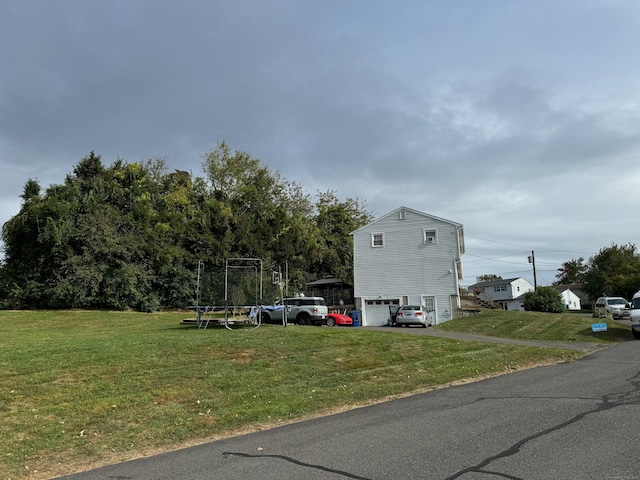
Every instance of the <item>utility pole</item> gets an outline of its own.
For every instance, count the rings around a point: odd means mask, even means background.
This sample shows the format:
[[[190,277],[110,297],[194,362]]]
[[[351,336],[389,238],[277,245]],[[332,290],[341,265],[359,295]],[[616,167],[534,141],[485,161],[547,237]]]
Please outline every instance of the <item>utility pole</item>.
[[[534,291],[535,290],[537,290],[536,268],[535,263],[535,257],[534,252],[532,249],[531,254],[528,258],[529,263],[532,263],[533,267]]]

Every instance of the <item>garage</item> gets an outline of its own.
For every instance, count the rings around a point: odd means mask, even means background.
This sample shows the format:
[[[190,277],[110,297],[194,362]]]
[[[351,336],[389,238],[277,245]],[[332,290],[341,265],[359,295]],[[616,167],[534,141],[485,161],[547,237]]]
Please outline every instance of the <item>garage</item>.
[[[363,325],[368,326],[380,326],[388,324],[389,314],[389,306],[393,305],[397,306],[400,304],[399,299],[376,299],[372,300],[367,300],[364,302]]]

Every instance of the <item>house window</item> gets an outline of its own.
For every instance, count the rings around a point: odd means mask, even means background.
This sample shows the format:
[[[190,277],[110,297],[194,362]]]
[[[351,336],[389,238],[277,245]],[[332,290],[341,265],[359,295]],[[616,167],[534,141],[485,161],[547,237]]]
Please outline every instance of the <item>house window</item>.
[[[423,235],[424,243],[428,244],[433,243],[437,243],[437,231],[435,230],[429,230],[425,229],[424,231],[423,229]]]
[[[494,292],[496,292],[507,291],[507,287],[504,285],[500,286],[495,286],[494,288]]]
[[[372,233],[371,236],[372,247],[384,247],[384,234],[382,233]]]
[[[405,220],[406,218],[406,211],[403,209],[402,208],[399,212],[399,219],[401,220]]]

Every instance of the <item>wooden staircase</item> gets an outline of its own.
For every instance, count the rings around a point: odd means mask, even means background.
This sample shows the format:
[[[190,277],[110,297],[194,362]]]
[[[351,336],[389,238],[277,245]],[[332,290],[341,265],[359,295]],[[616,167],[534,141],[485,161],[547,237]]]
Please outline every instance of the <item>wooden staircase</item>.
[[[459,309],[461,313],[466,312],[467,314],[478,313],[483,309],[500,309],[500,305],[495,302],[488,299],[484,299],[479,296],[473,295],[461,295],[460,299],[461,305]]]

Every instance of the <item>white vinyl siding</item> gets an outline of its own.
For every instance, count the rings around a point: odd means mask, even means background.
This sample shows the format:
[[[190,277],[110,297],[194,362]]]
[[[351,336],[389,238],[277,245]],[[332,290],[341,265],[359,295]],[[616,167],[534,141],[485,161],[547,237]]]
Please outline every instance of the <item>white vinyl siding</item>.
[[[366,309],[366,300],[399,298],[408,298],[409,302],[420,304],[423,294],[436,297],[438,322],[452,319],[451,297],[456,298],[458,294],[457,262],[459,262],[459,224],[440,219],[405,208],[405,217],[402,221],[397,210],[354,232],[354,289],[355,297],[361,299],[363,303],[362,309]],[[383,248],[373,248],[373,235],[384,231]],[[425,232],[437,232],[437,243],[425,243]],[[363,311],[363,321],[366,315]]]

